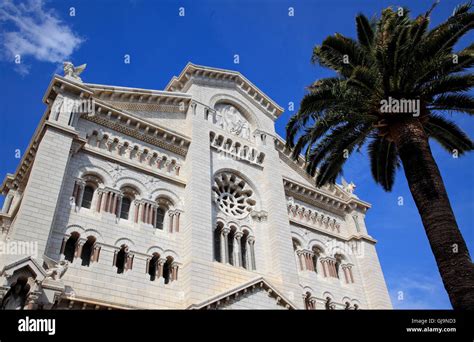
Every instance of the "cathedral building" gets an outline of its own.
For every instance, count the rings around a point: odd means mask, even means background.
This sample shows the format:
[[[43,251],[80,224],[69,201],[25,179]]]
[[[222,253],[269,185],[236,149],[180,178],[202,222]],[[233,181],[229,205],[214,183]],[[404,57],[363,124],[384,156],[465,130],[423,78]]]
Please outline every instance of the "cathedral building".
[[[295,161],[284,141],[275,131],[274,123],[284,110],[239,72],[188,64],[180,74],[172,79],[163,91],[87,83],[78,76],[86,66],[76,67],[66,61],[63,76],[54,75],[43,98],[46,109],[15,173],[6,175],[0,189],[5,198],[0,216],[1,242],[4,252],[0,256],[0,298],[23,279],[28,279],[29,291],[25,295],[27,309],[374,309],[388,309],[392,307],[375,247],[376,241],[368,232],[364,219],[370,204],[358,198],[352,182],[316,188],[314,179],[306,174],[303,157]]]

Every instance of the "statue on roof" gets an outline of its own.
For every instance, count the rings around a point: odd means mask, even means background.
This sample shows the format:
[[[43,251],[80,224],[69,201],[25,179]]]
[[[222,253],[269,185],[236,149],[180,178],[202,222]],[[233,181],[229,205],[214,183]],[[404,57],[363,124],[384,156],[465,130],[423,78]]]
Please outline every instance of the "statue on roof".
[[[342,177],[341,181],[342,183],[343,190],[344,190],[352,195],[355,190],[356,186],[352,181],[349,183]]]
[[[81,78],[79,76],[85,69],[87,65],[88,64],[83,64],[79,66],[75,67],[71,62],[67,61],[63,63],[64,75],[67,78],[82,82]]]

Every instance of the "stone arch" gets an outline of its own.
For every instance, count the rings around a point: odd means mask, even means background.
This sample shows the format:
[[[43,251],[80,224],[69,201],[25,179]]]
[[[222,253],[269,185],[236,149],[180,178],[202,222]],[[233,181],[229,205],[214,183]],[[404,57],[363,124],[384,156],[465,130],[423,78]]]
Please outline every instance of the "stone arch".
[[[114,244],[114,246],[119,247],[119,248],[124,244],[128,246],[129,250],[130,250],[134,249],[135,245],[135,243],[131,240],[127,238],[121,238],[117,240],[116,240]]]
[[[118,189],[121,189],[127,187],[133,188],[137,192],[139,196],[143,196],[143,195],[146,191],[146,186],[138,179],[133,177],[127,176],[122,177],[118,178],[115,184]]]
[[[160,247],[158,246],[152,246],[147,250],[146,254],[148,255],[152,255],[153,253],[157,253],[161,256],[163,256],[165,251]]]
[[[253,112],[248,105],[238,98],[234,96],[227,94],[217,94],[212,96],[208,103],[213,110],[217,104],[224,103],[232,105],[236,107],[240,112],[249,122],[251,126],[251,135],[257,129],[261,129],[262,126],[257,116],[253,114]]]
[[[170,201],[176,210],[177,209],[182,209],[183,205],[182,201],[176,193],[169,189],[161,188],[157,188],[152,191],[149,196],[155,201],[156,201],[160,198],[164,198]]]
[[[303,249],[307,245],[306,240],[306,239],[303,235],[296,231],[291,231],[291,236],[292,238],[296,238],[300,243]]]
[[[318,248],[321,252],[321,256],[329,256],[327,252],[326,243],[321,240],[317,238],[313,238],[307,243],[307,247],[309,250],[313,250],[314,247]]]
[[[76,172],[76,177],[79,178],[83,178],[84,176],[89,174],[97,176],[101,178],[105,186],[112,186],[114,182],[113,179],[108,171],[103,168],[104,167],[88,164],[90,165],[85,165],[79,168]]]
[[[357,299],[352,299],[350,303],[351,303],[354,308],[358,309],[362,308],[361,307],[361,302]],[[357,304],[357,308],[356,307]]]
[[[303,249],[303,245],[298,237],[292,236],[292,242],[293,248],[295,251],[299,249]]]
[[[170,249],[165,249],[167,250],[164,250],[162,255],[164,258],[168,257],[172,257],[174,261],[177,261],[179,258],[178,254],[174,251]]]
[[[86,229],[81,226],[76,224],[68,225],[64,233],[65,236],[70,236],[72,232],[76,231],[77,232],[82,236],[86,230]]]
[[[94,229],[87,229],[82,233],[81,234],[81,238],[87,239],[88,236],[92,236],[96,238],[96,242],[101,243],[104,241],[102,236],[100,232]]]
[[[342,256],[342,260],[346,263],[356,264],[354,257],[351,253],[351,251],[340,247],[345,244],[342,242],[338,242],[338,244],[334,246],[330,244],[328,249],[327,247],[326,250],[326,255],[329,256],[334,257],[338,255]]]
[[[240,226],[240,230],[243,234],[246,230],[247,232],[248,230],[249,236],[255,236],[253,229],[250,226],[246,225],[242,225]]]
[[[332,302],[333,300],[334,302],[334,298],[335,298],[333,294],[331,292],[327,291],[325,291],[324,293],[323,291],[322,297],[325,301],[327,297],[330,297]]]

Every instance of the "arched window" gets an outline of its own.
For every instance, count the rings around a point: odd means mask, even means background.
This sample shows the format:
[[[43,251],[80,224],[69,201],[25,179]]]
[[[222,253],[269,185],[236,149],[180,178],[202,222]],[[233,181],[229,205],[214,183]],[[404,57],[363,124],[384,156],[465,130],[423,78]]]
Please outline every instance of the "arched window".
[[[118,253],[117,252],[114,259],[114,264],[117,268],[117,273],[120,274],[124,273],[124,270],[129,267],[127,267],[129,263],[128,246],[124,245],[122,245]]]
[[[159,206],[156,210],[156,217],[155,228],[162,230],[163,230],[164,224],[165,214],[166,212],[164,208],[160,207]]]
[[[339,254],[336,254],[335,257],[336,260],[334,265],[335,267],[335,271],[337,279],[338,278],[340,278],[339,273],[341,263],[343,259],[343,256]]]
[[[223,262],[221,252],[221,238],[222,230],[223,226],[222,223],[218,223],[216,228],[215,228],[213,232],[214,248],[214,260],[219,262]]]
[[[310,292],[306,292],[304,300],[305,302],[305,306],[306,310],[312,310],[314,309],[314,305],[312,301],[311,302],[311,297],[312,297]]]
[[[96,238],[92,236],[88,236],[87,240],[83,246],[82,247],[81,257],[82,261],[81,265],[84,266],[89,266],[94,253],[94,249],[96,240]]]
[[[122,200],[120,211],[120,218],[123,219],[128,220],[129,216],[130,209],[131,205],[131,199],[128,197],[123,197]]]
[[[80,236],[80,234],[76,232],[73,232],[66,242],[64,247],[64,251],[63,253],[65,257],[65,261],[66,260],[72,263],[74,259]]]
[[[173,258],[171,257],[167,257],[166,261],[163,266],[163,273],[164,283],[167,284],[170,282],[171,277],[171,273]]]
[[[94,192],[94,188],[90,185],[86,185],[84,189],[84,191],[81,206],[84,208],[90,209],[91,207]]]
[[[333,304],[331,299],[330,297],[326,297],[325,305],[325,309],[328,310],[334,310],[335,308],[334,304]]]
[[[156,278],[156,276],[159,271],[159,266],[158,264],[160,256],[157,252],[155,252],[152,257],[149,261],[148,269],[148,273],[150,276],[150,281],[154,281]]]
[[[315,272],[318,273],[318,261],[321,254],[321,249],[315,246],[312,248],[313,254],[312,259],[313,267]]]
[[[248,240],[249,232],[245,230],[241,238],[241,248],[242,266],[243,268],[247,269],[251,268],[249,266],[248,257],[247,252],[248,254],[248,248],[247,244]]]
[[[235,266],[236,264],[234,256],[234,245],[235,235],[236,229],[234,228],[236,227],[232,228],[228,236],[228,259],[230,264]]]

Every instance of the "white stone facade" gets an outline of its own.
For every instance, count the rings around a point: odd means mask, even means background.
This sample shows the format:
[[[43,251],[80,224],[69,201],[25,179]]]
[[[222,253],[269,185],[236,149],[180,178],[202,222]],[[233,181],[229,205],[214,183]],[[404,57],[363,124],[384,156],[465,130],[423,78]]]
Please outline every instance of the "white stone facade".
[[[83,83],[80,78],[54,76],[44,98],[47,109],[15,174],[7,175],[1,189],[6,198],[0,218],[2,243],[30,242],[36,245],[35,255],[20,252],[1,255],[0,276],[4,291],[21,274],[28,276],[33,286],[28,307],[81,308],[212,309],[342,309],[346,308],[377,309],[392,308],[375,248],[375,241],[368,233],[364,221],[369,204],[338,185],[318,189],[305,173],[302,160],[294,161],[283,140],[275,134],[274,123],[283,110],[238,72],[188,64],[178,77],[173,78],[164,91],[158,91]],[[54,261],[69,260],[66,271],[56,272],[55,264],[43,266],[43,258]]]

